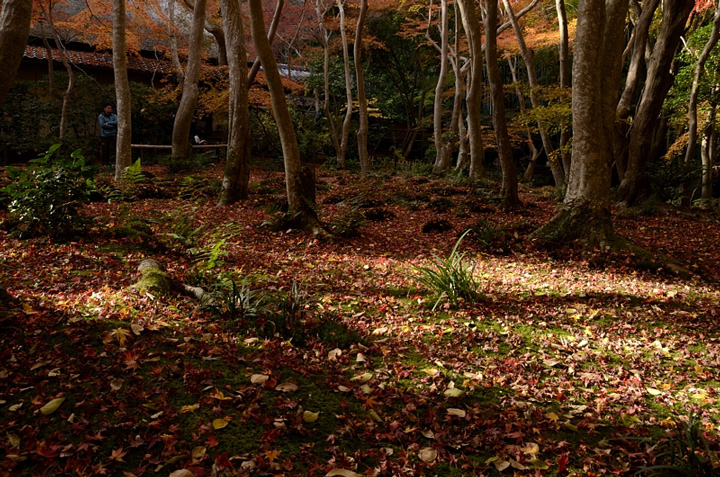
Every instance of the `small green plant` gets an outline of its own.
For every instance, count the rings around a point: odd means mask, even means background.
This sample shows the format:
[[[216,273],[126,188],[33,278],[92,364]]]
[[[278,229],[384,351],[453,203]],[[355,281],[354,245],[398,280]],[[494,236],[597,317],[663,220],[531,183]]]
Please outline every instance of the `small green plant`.
[[[172,239],[181,246],[189,248],[194,247],[204,228],[204,225],[194,226],[194,213],[188,213],[180,209],[171,213],[165,214],[162,221],[171,226],[171,231],[163,235]]]
[[[147,179],[143,172],[142,167],[141,160],[139,157],[134,163],[125,169],[122,175],[123,177],[123,182],[136,185],[141,184],[147,182]]]
[[[65,238],[83,232],[89,221],[79,213],[83,204],[90,203],[91,194],[95,189],[94,177],[95,169],[86,163],[85,159],[79,150],[72,152],[69,159],[54,157],[61,144],[55,144],[42,156],[31,161],[31,165],[27,170],[8,169],[11,183],[0,190],[0,194],[6,196],[9,200],[8,209],[12,218],[13,233],[23,238],[42,235],[46,235],[56,238]]]
[[[483,247],[490,250],[498,250],[503,248],[508,240],[509,239],[507,230],[503,227],[495,226],[485,219],[480,219],[472,226],[470,230],[472,238],[476,241]]]
[[[282,290],[272,296],[268,296],[268,302],[271,307],[272,311],[267,320],[271,327],[265,331],[268,331],[272,334],[277,334],[287,339],[292,339],[302,335],[308,311],[313,302],[312,298],[303,287],[294,280],[289,290],[285,291]]]
[[[330,230],[334,236],[344,238],[350,238],[360,236],[360,228],[366,223],[363,214],[355,207],[350,207],[345,209],[333,219],[330,225]]]
[[[194,261],[199,264],[200,271],[204,272],[212,270],[216,268],[223,263],[224,259],[228,254],[224,247],[226,243],[226,239],[221,239],[208,247],[196,248],[191,248],[188,250]]]
[[[702,420],[694,411],[689,414],[687,420],[678,418],[675,422],[675,429],[669,431],[667,438],[661,440],[656,447],[659,452],[654,458],[655,465],[641,468],[637,473],[652,476],[678,476],[711,477],[717,476],[720,465],[720,458],[717,453],[712,451],[702,427]],[[644,442],[656,442],[656,438],[639,438]]]
[[[215,290],[208,294],[204,300],[205,302],[204,309],[212,311],[217,316],[223,317],[228,320],[229,324],[235,324],[240,321],[255,321],[264,310],[266,299],[258,290],[250,289],[245,276],[239,288],[234,280],[230,280],[217,285]]]
[[[459,245],[470,231],[466,231],[458,240],[447,258],[435,258],[431,267],[415,267],[420,273],[419,281],[438,296],[432,308],[433,312],[443,300],[447,299],[454,307],[462,300],[473,300],[480,296],[479,289],[480,285],[474,276],[475,265],[471,266],[467,264],[463,253],[458,252]]]

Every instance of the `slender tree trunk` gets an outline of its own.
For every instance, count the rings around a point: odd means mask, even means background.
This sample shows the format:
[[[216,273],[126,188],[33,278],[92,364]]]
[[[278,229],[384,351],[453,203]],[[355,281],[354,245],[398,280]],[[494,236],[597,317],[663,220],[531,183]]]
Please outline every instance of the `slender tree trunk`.
[[[132,128],[131,121],[131,101],[129,81],[127,76],[126,29],[126,9],[125,0],[113,0],[113,64],[116,95],[116,107],[118,122],[116,145],[116,162],[115,181],[122,181],[126,167],[132,166],[131,143]]]
[[[697,148],[697,103],[700,81],[704,72],[704,67],[711,51],[717,43],[720,33],[720,3],[718,3],[713,22],[713,27],[711,33],[697,61],[689,100],[688,111],[689,128],[688,137],[688,145],[685,158],[685,164],[689,166],[695,157]]]
[[[449,48],[448,43],[448,0],[441,0],[441,13],[440,32],[441,38],[440,51],[441,55],[438,81],[435,90],[435,94],[433,106],[433,120],[434,138],[436,150],[436,159],[433,168],[433,174],[440,174],[444,172],[448,169],[450,163],[443,135],[443,95],[445,88],[448,65],[448,52]]]
[[[502,184],[503,202],[501,207],[505,210],[513,210],[519,208],[521,204],[518,194],[518,181],[507,126],[505,110],[503,85],[497,55],[497,41],[496,37],[497,25],[497,0],[486,0],[486,12],[483,17],[486,35],[485,44],[487,72],[492,94],[493,113],[492,115],[503,179]],[[476,28],[480,29],[478,24]]]
[[[565,4],[565,0],[556,0],[556,9],[558,16],[558,20],[560,36],[559,51],[560,87],[570,89],[570,72],[569,51],[568,28]],[[562,159],[562,166],[566,176],[569,174],[571,162],[571,153],[568,149],[567,146],[571,137],[571,131],[569,127],[564,127],[561,132],[559,145],[560,155]]]
[[[610,195],[612,152],[610,137],[621,76],[622,36],[616,33],[621,30],[627,8],[627,0],[582,0],[578,8],[578,18],[573,67],[573,158],[567,191],[561,211],[548,223],[537,232],[536,236],[544,240],[560,242],[579,239],[593,246],[609,247],[614,239],[610,207]]]
[[[272,46],[281,17],[285,1],[285,0],[278,0],[276,6],[267,36],[269,42]],[[259,57],[256,57],[250,70],[248,73],[248,85],[252,85],[259,70],[260,66],[260,61]]]
[[[340,21],[340,29],[342,45],[346,98],[346,113],[342,124],[340,138],[340,149],[338,152],[338,167],[342,168],[346,168],[346,157],[349,140],[349,134],[353,107],[352,84],[350,73],[350,68],[349,49],[346,31],[345,12],[344,7],[346,0],[337,0],[337,4],[339,9]]]
[[[229,126],[227,155],[221,193],[218,205],[228,205],[248,198],[248,191],[250,168],[250,131],[247,74],[247,58],[241,9],[239,0],[221,0],[221,7],[224,29],[227,33],[226,42],[229,54],[227,58],[229,75]]]
[[[190,141],[190,131],[199,93],[198,88],[201,66],[202,42],[204,27],[207,0],[198,0],[195,5],[189,43],[189,51],[184,85],[180,102],[175,118],[172,139],[172,155],[178,158],[189,159],[192,154],[192,147]]]
[[[168,15],[170,22],[168,26],[168,31],[170,36],[171,58],[173,68],[179,89],[182,91],[184,86],[184,80],[185,76],[184,69],[180,61],[178,47],[177,29],[174,25],[175,21],[175,0],[168,0]]]
[[[0,66],[0,104],[2,103],[11,86],[23,56],[29,33],[32,11],[32,0],[4,0],[0,14]]]
[[[645,0],[633,32],[633,51],[623,91],[617,106],[615,128],[613,135],[613,145],[615,165],[619,178],[623,181],[627,165],[627,161],[629,141],[627,135],[630,127],[628,119],[632,111],[632,107],[636,100],[637,90],[640,82],[642,68],[645,63],[645,53],[648,42],[650,26],[660,0]]]
[[[694,4],[686,0],[666,0],[663,12],[663,21],[654,47],[645,85],[631,129],[627,170],[618,189],[618,198],[625,206],[632,206],[649,194],[650,188],[645,172],[651,158],[648,153],[651,145],[662,105],[673,80],[671,68],[688,16]]]
[[[324,88],[323,111],[327,121],[331,137],[332,142],[338,158],[340,157],[340,143],[338,134],[334,119],[330,109],[330,77],[329,73],[330,61],[330,57],[329,42],[330,34],[324,23],[325,16],[329,8],[325,5],[323,0],[316,0],[316,11],[323,50],[323,82]]]
[[[41,32],[43,44],[46,53],[48,69],[48,95],[52,95],[54,88],[54,67],[53,54],[45,32],[44,22],[40,22]]]
[[[52,12],[42,4],[43,13],[48,20],[52,35],[59,53],[62,62],[68,75],[68,83],[65,91],[63,94],[63,100],[61,110],[61,115],[58,136],[61,142],[64,139],[67,128],[67,113],[71,95],[74,88],[74,74],[71,66],[68,60],[66,51],[64,46],[55,27],[52,17]]]
[[[538,83],[534,65],[534,59],[531,50],[527,48],[521,28],[513,11],[509,0],[503,0],[504,6],[511,23],[517,39],[521,54],[526,65],[528,77],[528,82],[530,86],[530,97],[533,108],[538,108],[542,105],[537,94]],[[565,174],[558,159],[554,153],[554,149],[549,135],[542,121],[538,121],[538,127],[543,144],[552,172],[556,187],[562,187],[565,183]]]
[[[713,167],[714,157],[713,150],[715,143],[716,132],[714,119],[715,107],[713,104],[710,114],[710,119],[703,132],[701,147],[702,173],[702,193],[701,197],[706,200],[712,200]]]
[[[362,52],[363,30],[367,15],[368,5],[368,0],[361,0],[361,6],[357,24],[354,47],[354,59],[359,109],[359,128],[357,133],[358,143],[358,149],[361,173],[361,177],[367,177],[370,165],[370,160],[367,146],[369,126],[369,117],[368,112],[362,61]]]
[[[527,182],[531,181],[534,175],[535,166],[541,151],[535,146],[530,128],[527,126],[525,127],[528,147],[530,148],[531,154],[528,165],[523,176],[523,180]],[[507,59],[513,82],[515,86],[515,92],[519,102],[519,107],[521,114],[525,114],[525,98],[518,84],[518,80],[516,62],[516,58],[507,57],[509,58]]]
[[[289,212],[296,221],[298,226],[311,229],[315,232],[319,231],[319,223],[314,208],[314,184],[311,176],[303,172],[303,168],[294,127],[291,118],[276,61],[272,49],[265,32],[262,5],[262,0],[248,0],[253,44],[264,69],[271,98],[272,108],[282,146],[284,159]]]
[[[468,81],[466,98],[467,112],[467,121],[469,144],[470,161],[469,176],[471,180],[478,181],[484,177],[484,147],[481,124],[481,104],[483,93],[482,75],[483,77],[482,39],[479,29],[480,22],[475,9],[475,3],[469,0],[460,0],[461,14],[468,40],[470,55],[470,70]]]

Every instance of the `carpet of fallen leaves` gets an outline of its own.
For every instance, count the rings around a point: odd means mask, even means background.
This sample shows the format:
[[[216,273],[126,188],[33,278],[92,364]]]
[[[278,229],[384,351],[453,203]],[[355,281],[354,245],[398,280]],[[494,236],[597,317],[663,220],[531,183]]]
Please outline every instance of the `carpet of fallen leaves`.
[[[267,224],[283,200],[283,176],[276,172],[253,172],[250,200],[221,209],[214,204],[220,169],[173,177],[151,168],[156,177],[110,202],[93,202],[83,212],[95,221],[86,235],[60,244],[41,238],[20,241],[0,231],[0,282],[19,303],[0,317],[0,475],[216,475],[623,475],[660,462],[655,458],[675,421],[694,412],[700,417],[711,449],[717,452],[720,369],[719,219],[710,213],[616,214],[616,230],[642,247],[678,261],[695,275],[682,279],[627,256],[573,248],[549,250],[536,247],[527,235],[551,216],[556,204],[549,189],[522,189],[523,210],[512,213],[498,212],[495,190],[422,177],[378,176],[362,183],[350,174],[319,170],[317,181],[321,220],[336,225],[353,213],[367,217],[356,238],[330,239],[290,230],[273,231]],[[161,262],[175,282],[207,288],[225,276],[260,292],[291,289],[294,281],[307,293],[297,328],[315,319],[321,331],[297,339],[258,333],[250,319],[231,320],[228,308],[202,306],[196,298],[177,290],[165,295],[133,290],[140,261],[151,257]],[[434,256],[447,256],[461,232],[473,227],[484,232],[469,235],[461,246],[483,287],[481,300],[432,308],[436,298],[419,284],[417,266],[428,265]],[[321,318],[343,332],[323,334]]]

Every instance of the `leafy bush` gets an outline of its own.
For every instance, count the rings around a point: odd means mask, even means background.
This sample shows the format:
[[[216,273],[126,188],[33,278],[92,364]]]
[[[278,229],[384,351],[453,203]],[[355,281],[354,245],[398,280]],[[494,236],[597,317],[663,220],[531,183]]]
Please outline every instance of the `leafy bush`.
[[[458,240],[449,256],[445,258],[434,258],[431,267],[415,267],[420,273],[419,281],[438,296],[432,308],[433,312],[443,300],[447,299],[454,307],[462,300],[473,300],[480,296],[479,290],[480,284],[474,277],[475,264],[471,267],[466,264],[465,254],[457,252],[460,244],[469,231],[466,231]]]
[[[266,299],[258,290],[252,290],[247,283],[247,277],[245,277],[241,285],[238,289],[237,283],[233,280],[216,285],[215,289],[206,295],[204,309],[212,311],[217,316],[221,316],[229,320],[229,324],[236,324],[240,321],[254,320],[264,311]]]
[[[87,164],[79,150],[72,152],[69,159],[53,157],[61,144],[55,144],[41,157],[30,161],[32,166],[25,170],[8,169],[10,178],[12,182],[0,191],[9,198],[8,209],[13,220],[14,232],[22,238],[34,236],[46,235],[56,238],[68,237],[83,231],[88,223],[88,219],[80,215],[79,209],[84,204],[89,203],[91,194],[95,189],[94,177],[95,169]]]
[[[181,209],[177,209],[171,213],[167,213],[161,220],[171,226],[171,231],[163,235],[165,235],[183,247],[190,248],[195,245],[204,228],[204,225],[194,226],[194,212],[188,213]]]

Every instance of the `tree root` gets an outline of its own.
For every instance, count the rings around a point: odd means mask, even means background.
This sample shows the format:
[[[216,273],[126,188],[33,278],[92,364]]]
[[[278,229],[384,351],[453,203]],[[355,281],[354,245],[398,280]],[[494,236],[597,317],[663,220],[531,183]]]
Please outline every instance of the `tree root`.
[[[613,229],[610,216],[595,213],[590,209],[584,208],[572,210],[563,209],[545,225],[530,235],[532,239],[545,246],[567,246],[573,243],[578,243],[587,249],[597,249],[609,254],[632,254],[635,267],[656,270],[664,269],[682,278],[688,279],[694,276],[693,272],[684,267],[680,263],[665,256],[655,254],[636,245],[629,240],[615,233]]]

